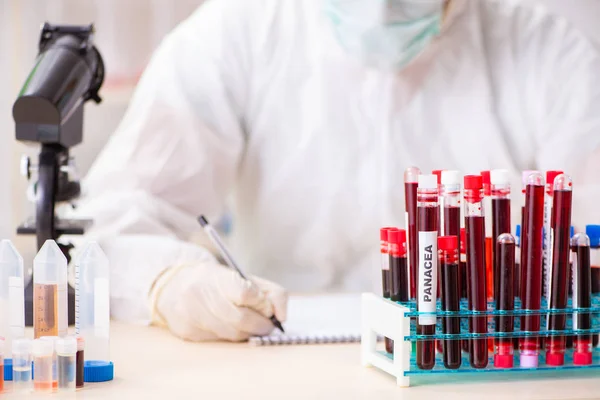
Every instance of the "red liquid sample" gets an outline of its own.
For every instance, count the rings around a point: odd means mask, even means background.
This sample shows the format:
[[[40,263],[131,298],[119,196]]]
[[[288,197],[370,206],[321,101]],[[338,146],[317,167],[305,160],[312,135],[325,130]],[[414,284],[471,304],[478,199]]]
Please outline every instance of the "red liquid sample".
[[[441,264],[442,273],[441,278],[443,291],[442,302],[442,309],[445,311],[460,311],[460,301],[458,289],[459,277],[459,267],[455,256],[454,260],[443,260]],[[461,365],[461,340],[444,340],[443,349],[443,358],[445,367],[449,369],[458,369]],[[460,317],[456,316],[445,316],[442,322],[444,334],[460,334]],[[453,262],[448,264],[447,261]]]
[[[525,205],[520,209],[522,210],[521,219],[521,232],[520,243],[521,255],[520,266],[522,267],[524,262],[525,252],[524,250],[527,246],[526,222],[525,217],[526,212],[525,211]],[[519,298],[523,299],[524,295],[523,293],[524,287],[523,283],[525,278],[525,270],[521,267],[520,274],[520,290],[516,293],[518,293]]]
[[[591,279],[590,256],[590,250],[589,246],[573,246],[572,249],[576,254],[577,260],[577,270],[573,272],[576,273],[576,279],[573,283],[577,289],[577,295],[574,299],[574,307],[579,308],[591,308]],[[592,362],[592,340],[590,334],[578,334],[574,340],[574,348],[573,363],[576,365],[590,365]],[[578,312],[572,317],[574,318],[573,325],[574,329],[592,329],[591,313]]]
[[[408,214],[408,233],[409,256],[410,274],[411,279],[410,286],[410,298],[416,298],[417,289],[418,259],[418,244],[417,221],[417,193],[418,183],[405,183],[405,208]]]
[[[84,386],[84,350],[80,350],[76,352],[76,388],[80,388]]]
[[[490,237],[485,237],[485,253],[486,275],[486,282],[487,296],[489,300],[494,299],[494,283],[493,260],[493,250],[494,240]]]
[[[456,236],[458,243],[458,248],[461,249],[460,226],[460,207],[453,207],[446,206],[444,209],[444,229],[443,236]],[[461,284],[460,273],[460,264],[459,266],[458,289],[459,297],[463,293],[463,289]],[[466,299],[466,287],[464,290],[464,296]]]
[[[391,289],[390,285],[391,277],[391,270],[382,270],[382,279],[383,293],[383,297],[389,299],[391,295]],[[386,337],[384,340],[385,344],[386,351],[389,353],[393,353],[393,340]],[[391,256],[389,256],[390,260],[390,267],[391,265]]]
[[[551,222],[553,231],[553,243],[549,243],[553,255],[552,258],[550,308],[557,309],[563,309],[567,307],[569,278],[570,231],[571,219],[572,191],[554,191],[552,214]],[[553,366],[564,365],[564,355],[566,344],[566,340],[565,336],[551,336],[546,339],[547,346],[546,363]],[[548,328],[551,330],[564,330],[566,326],[566,314],[549,314]]]
[[[417,366],[421,369],[432,369],[435,364],[435,340],[417,340]],[[437,231],[438,221],[438,207],[418,207],[418,223],[419,231],[427,231],[432,232]],[[435,335],[436,325],[423,325],[419,324],[417,319],[417,335]]]
[[[544,186],[538,185],[526,185],[526,200],[523,235],[522,258],[521,266],[522,270],[522,308],[529,310],[539,310],[541,306],[542,282],[543,226],[544,200]],[[526,315],[521,317],[521,331],[537,332],[540,330],[540,314],[536,315]],[[522,356],[525,351],[526,355],[538,354],[538,337],[522,338],[520,348]]]
[[[497,243],[495,251],[498,277],[497,284],[498,290],[496,304],[496,309],[500,311],[514,311],[514,277],[515,255],[515,243]],[[497,338],[497,351],[494,358],[494,363],[497,368],[513,368],[514,341],[513,338]],[[495,317],[495,322],[496,332],[510,333],[514,332],[514,315],[501,315]]]
[[[469,309],[476,311],[487,311],[486,275],[485,252],[485,228],[483,216],[465,216],[467,260],[468,288]],[[486,338],[470,339],[470,363],[473,368],[485,368],[488,363],[488,347]],[[477,316],[469,318],[469,327],[471,333],[487,333],[487,316]]]
[[[496,242],[499,236],[504,233],[511,233],[511,225],[510,199],[500,199],[492,198],[492,223],[493,241]],[[500,275],[498,268],[500,262],[496,254],[495,245],[493,249],[494,258],[493,263],[494,285],[494,299],[497,305],[498,304]]]

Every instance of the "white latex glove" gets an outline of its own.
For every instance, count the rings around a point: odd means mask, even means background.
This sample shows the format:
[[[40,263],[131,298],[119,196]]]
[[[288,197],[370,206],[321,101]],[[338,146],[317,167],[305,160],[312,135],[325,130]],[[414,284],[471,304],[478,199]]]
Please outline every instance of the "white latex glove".
[[[192,341],[201,341],[221,339],[232,341],[245,341],[251,336],[268,334],[275,328],[269,319],[273,314],[282,322],[286,320],[287,302],[287,294],[284,288],[274,283],[258,278],[252,277],[252,283],[245,281],[234,271],[224,266],[213,264],[204,264],[196,266],[189,266],[177,269],[172,276],[165,278],[163,283],[157,282],[159,293],[156,298],[155,305],[159,319],[178,337]]]

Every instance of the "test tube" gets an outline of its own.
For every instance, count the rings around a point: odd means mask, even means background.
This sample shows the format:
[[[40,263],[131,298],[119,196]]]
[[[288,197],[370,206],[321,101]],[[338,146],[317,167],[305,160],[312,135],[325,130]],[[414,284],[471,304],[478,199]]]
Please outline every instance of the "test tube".
[[[4,356],[5,342],[4,338],[0,338],[0,392],[1,394],[4,390]]]
[[[495,244],[495,240],[493,237],[493,231],[491,199],[491,171],[481,171],[483,195],[483,208],[488,211],[484,214],[485,225],[485,252],[486,274],[486,287],[488,299],[494,299],[494,283],[493,260],[493,249]],[[490,350],[494,349],[491,346]]]
[[[32,340],[23,338],[13,340],[12,345],[12,363],[13,393],[23,394],[31,392],[32,375],[31,371],[32,359]]]
[[[502,169],[498,169],[490,171],[491,192],[492,238],[497,241],[500,235],[507,233],[511,233],[511,211],[510,213],[511,202],[510,198],[511,194],[509,176],[508,170]],[[494,256],[493,259],[494,289],[494,300],[497,305],[500,292],[499,284],[500,282],[500,273],[499,268],[500,262],[495,251],[493,251]]]
[[[33,341],[32,351],[33,355],[34,374],[34,391],[38,392],[51,393],[53,390],[53,357],[54,351],[52,341],[37,339]]]
[[[417,280],[419,257],[418,251],[417,216],[417,199],[418,177],[421,173],[418,167],[408,167],[404,173],[405,195],[405,215],[406,231],[408,235],[407,252],[410,266],[409,270],[410,290],[410,298],[416,298],[417,294]]]
[[[543,217],[544,207],[544,179],[540,173],[534,173],[529,176],[526,188],[525,214],[522,235],[521,261],[522,279],[521,284],[522,300],[522,308],[528,310],[540,310],[542,290]],[[534,368],[538,366],[539,336],[529,336],[520,339],[520,365],[524,368]],[[540,314],[533,315],[529,314],[521,317],[521,330],[533,333],[540,332]]]
[[[380,252],[382,257],[381,261],[382,279],[382,292],[384,298],[389,299],[391,291],[390,284],[391,279],[390,274],[390,257],[388,253],[388,231],[393,228],[386,227],[380,229]],[[384,341],[387,353],[393,353],[393,341],[386,337]]]
[[[590,242],[589,238],[586,234],[580,233],[574,236],[571,240],[572,262],[573,306],[574,309],[591,308],[591,278],[590,255]],[[592,362],[592,342],[590,334],[577,334],[575,338],[574,345],[573,363],[576,365],[590,365]],[[588,312],[573,312],[573,328],[576,330],[582,330],[591,329],[591,314]]]
[[[109,261],[97,242],[90,242],[85,247],[77,261],[75,269],[76,279],[76,334],[84,338],[86,346],[86,364],[90,362],[96,365],[110,364],[109,343],[110,316],[109,299]]]
[[[390,229],[388,232],[388,250],[390,257],[391,283],[391,301],[404,302],[409,301],[408,290],[408,280],[406,250],[406,231],[402,229]]]
[[[543,240],[543,275],[542,279],[543,285],[543,295],[547,300],[551,295],[550,288],[552,277],[552,249],[553,245],[551,235],[552,225],[551,223],[553,210],[554,184],[555,178],[564,173],[560,171],[551,170],[546,172],[546,191],[544,201],[544,217]]]
[[[468,299],[468,287],[467,268],[466,259],[467,261],[466,252],[466,228],[460,228],[459,245],[459,250],[460,254],[459,259],[459,271],[460,281],[461,299]],[[471,342],[467,339],[462,339],[461,341],[462,351],[469,353],[469,344]]]
[[[547,259],[553,265],[548,271],[550,278],[548,304],[550,309],[563,309],[567,307],[568,294],[571,214],[572,198],[572,179],[563,174],[553,178],[553,193],[551,197],[553,204],[550,208],[551,212],[550,225],[551,232],[549,246],[552,255]],[[546,364],[553,366],[559,366],[564,364],[564,358],[566,343],[566,336],[550,336],[546,341]],[[562,331],[566,326],[566,314],[549,314],[547,318],[549,330]]]
[[[453,236],[457,238],[457,245],[460,250],[460,218],[461,188],[460,175],[459,171],[451,170],[449,171],[442,171],[441,180],[442,184],[441,193],[441,198],[443,202],[442,223],[443,227],[442,236]],[[458,285],[459,300],[460,299],[461,287],[461,283],[459,278]]]
[[[85,341],[82,336],[78,336],[77,339],[76,367],[76,388],[80,388],[84,387],[84,362],[85,358],[84,354],[85,346]]]
[[[481,175],[466,175],[464,179],[465,218],[468,285],[468,306],[471,311],[487,311],[486,271],[485,230],[485,214],[483,201],[482,180]],[[476,368],[485,368],[488,363],[488,350],[486,338],[476,338],[470,340],[470,347],[469,351],[471,367]],[[487,333],[487,316],[475,316],[469,319],[470,333]]]
[[[24,280],[23,259],[13,245],[9,240],[2,240],[0,243],[0,337],[5,337],[5,348],[11,350],[12,340],[24,337]]]
[[[458,240],[457,236],[443,236],[438,238],[439,255],[441,268],[442,296],[442,310],[456,312],[460,311],[459,275],[458,252]],[[444,364],[447,369],[458,369],[461,365],[461,340],[453,339],[445,339],[443,346],[443,356]],[[451,316],[445,316],[442,321],[443,334],[460,334],[460,317],[456,315]]]
[[[523,249],[527,248],[527,239],[528,239],[526,223],[526,211],[525,207],[526,199],[526,188],[528,184],[529,176],[533,174],[539,174],[539,171],[533,170],[526,170],[522,172],[522,187],[523,201],[521,209],[521,229],[522,233],[520,239],[520,244],[521,254],[520,265],[521,269],[520,274],[520,290],[517,295],[522,299],[524,298],[522,291],[525,290],[522,283],[525,278],[525,271],[523,268],[523,259],[524,255]]]
[[[419,175],[418,179],[417,206],[418,223],[419,275],[417,308],[419,312],[436,313],[438,261],[437,241],[438,235],[438,190],[437,179],[435,175]],[[421,369],[432,369],[435,364],[435,340],[417,340],[417,366]],[[436,327],[436,314],[430,315],[419,315],[417,325],[417,335],[435,335]]]
[[[76,391],[76,365],[77,341],[75,337],[65,337],[67,338],[62,338],[56,341],[56,350],[58,370],[58,387],[59,391]]]
[[[442,178],[443,170],[433,170],[431,173],[436,176],[438,187],[438,236],[442,235],[444,227],[443,226],[443,212],[444,204],[442,196]],[[438,297],[440,293],[440,286],[438,285]],[[438,280],[438,284],[440,283],[440,280]]]
[[[62,337],[66,336],[67,332],[68,309],[67,304],[67,260],[54,240],[47,240],[39,251],[34,260],[34,338],[39,338],[45,336],[58,336]]]
[[[56,343],[60,337],[57,336],[45,336],[40,338],[40,340],[50,342],[53,350],[52,355],[52,388],[55,392],[58,388],[58,369],[57,362],[56,347]]]
[[[502,233],[498,238],[495,251],[497,264],[497,273],[498,279],[496,283],[498,288],[496,304],[496,310],[509,312],[508,314],[496,316],[495,321],[496,332],[503,333],[512,333],[514,330],[514,317],[511,313],[514,309],[514,281],[515,259],[515,238],[509,233]],[[496,342],[494,360],[494,366],[498,368],[513,368],[514,343],[512,338],[500,337]]]

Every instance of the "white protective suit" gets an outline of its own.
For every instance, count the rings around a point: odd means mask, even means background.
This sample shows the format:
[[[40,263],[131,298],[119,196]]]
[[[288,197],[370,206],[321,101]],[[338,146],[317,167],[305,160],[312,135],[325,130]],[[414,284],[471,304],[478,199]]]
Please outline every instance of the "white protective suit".
[[[112,308],[115,318],[143,320],[149,319],[148,291],[159,274],[169,266],[215,262],[205,249],[187,242],[200,228],[194,218],[202,213],[215,220],[223,212],[228,199],[233,218],[232,250],[249,272],[278,283],[292,291],[379,290],[378,227],[404,223],[403,169],[414,164],[426,172],[437,167],[472,172],[494,168],[510,168],[518,193],[521,169],[564,169],[572,174],[575,184],[574,221],[579,225],[600,221],[600,210],[595,204],[600,188],[600,55],[587,39],[567,22],[509,0],[454,0],[440,34],[421,56],[400,72],[367,67],[341,47],[323,10],[324,0],[211,0],[164,39],[143,76],[125,118],[85,181],[87,196],[79,211],[96,219],[92,235],[99,238],[112,262]]]

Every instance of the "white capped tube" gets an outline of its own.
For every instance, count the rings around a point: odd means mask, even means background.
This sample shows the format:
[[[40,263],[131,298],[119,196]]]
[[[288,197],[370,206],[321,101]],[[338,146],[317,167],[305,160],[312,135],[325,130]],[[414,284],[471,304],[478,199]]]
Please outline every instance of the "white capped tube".
[[[13,393],[25,394],[31,392],[32,376],[31,368],[32,364],[32,341],[29,339],[22,338],[13,340],[12,346],[13,378]]]
[[[12,345],[12,340],[24,337],[24,276],[23,259],[9,239],[0,241],[0,337],[5,337],[5,348],[10,349]]]

